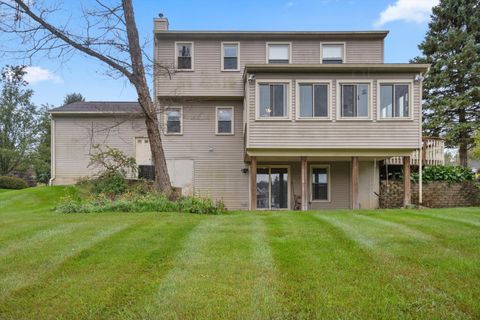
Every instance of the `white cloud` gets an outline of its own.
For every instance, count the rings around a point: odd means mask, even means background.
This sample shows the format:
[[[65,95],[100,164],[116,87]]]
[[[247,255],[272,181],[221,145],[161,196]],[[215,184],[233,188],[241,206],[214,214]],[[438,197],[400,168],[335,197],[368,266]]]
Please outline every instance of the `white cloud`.
[[[389,22],[400,20],[400,21],[422,23],[428,21],[431,11],[432,7],[438,4],[439,0],[397,0],[393,5],[389,5],[385,10],[380,13],[380,17],[378,19],[375,23],[376,26],[381,26]]]
[[[44,81],[51,81],[55,83],[61,83],[62,79],[51,71],[47,69],[37,66],[29,66],[25,68],[26,73],[25,78],[25,79],[28,83],[33,84]]]

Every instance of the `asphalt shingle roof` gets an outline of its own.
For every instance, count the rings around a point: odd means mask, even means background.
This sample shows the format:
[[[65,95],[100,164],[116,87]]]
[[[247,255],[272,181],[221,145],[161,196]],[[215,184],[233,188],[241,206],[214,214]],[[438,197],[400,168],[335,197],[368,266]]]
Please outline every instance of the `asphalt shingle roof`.
[[[50,109],[50,113],[96,113],[94,112],[103,113],[133,113],[142,112],[138,102],[114,101],[91,101],[89,102],[77,102],[69,104],[56,108]]]

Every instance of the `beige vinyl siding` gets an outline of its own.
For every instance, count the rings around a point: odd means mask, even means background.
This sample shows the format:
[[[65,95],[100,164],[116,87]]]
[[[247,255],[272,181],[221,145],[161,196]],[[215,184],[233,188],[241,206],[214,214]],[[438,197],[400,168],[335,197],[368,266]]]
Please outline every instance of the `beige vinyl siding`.
[[[256,74],[256,82],[265,79],[280,79],[293,80],[289,92],[292,96],[292,104],[289,109],[293,119],[283,121],[255,120],[256,109],[255,102],[255,84],[247,84],[249,94],[248,98],[249,114],[247,148],[371,148],[393,148],[414,149],[419,147],[421,134],[419,125],[420,117],[420,89],[418,83],[414,81],[413,90],[413,120],[400,120],[396,121],[384,120],[376,120],[377,114],[377,80],[385,79],[413,80],[414,75],[371,75],[367,76],[355,75],[349,76],[328,74],[322,75],[300,74]],[[332,93],[331,120],[305,121],[295,119],[296,111],[296,79],[319,79],[332,80]],[[371,89],[371,120],[360,121],[350,120],[339,120],[337,114],[337,83],[338,79],[347,80],[351,78],[372,81]]]
[[[93,116],[79,115],[63,116],[55,115],[53,118],[55,122],[55,152],[55,176],[54,184],[74,184],[79,177],[90,176],[96,172],[95,168],[88,168],[89,159],[89,155],[92,151],[92,146],[96,144],[105,145],[122,150],[125,154],[135,157],[135,150],[134,137],[146,137],[145,125],[143,118],[134,119],[129,117],[113,116]]]
[[[240,171],[247,166],[243,160],[244,153],[243,136],[243,108],[241,102],[221,101],[217,102],[204,102],[191,105],[183,104],[183,135],[163,135],[163,144],[167,161],[174,160],[193,160],[194,166],[193,188],[195,193],[210,196],[216,199],[223,200],[229,209],[248,208],[248,175]],[[73,184],[78,178],[91,175],[96,171],[88,168],[89,154],[92,143],[105,144],[119,149],[131,156],[135,156],[135,137],[147,137],[143,118],[133,120],[109,116],[94,116],[76,115],[74,116],[54,116],[55,124],[55,164],[56,178],[53,184]],[[216,106],[234,106],[234,135],[215,135],[215,116]]]
[[[195,193],[210,196],[215,199],[222,199],[229,209],[243,209],[248,208],[248,175],[240,171],[247,166],[243,160],[244,155],[243,132],[243,108],[241,102],[223,101],[209,101],[183,104],[183,135],[179,136],[163,135],[164,150],[168,159],[192,159],[194,163],[194,187]],[[234,106],[234,135],[215,135],[216,106]]]
[[[266,43],[270,41],[279,42],[291,42],[292,64],[320,64],[320,42],[331,41],[319,38],[314,40],[270,39],[266,38],[261,40],[242,40],[227,38],[222,40],[192,39],[184,39],[185,42],[194,41],[194,71],[175,71],[170,75],[159,68],[155,79],[157,96],[166,97],[195,96],[244,97],[243,76],[243,69],[246,64],[266,64]],[[337,41],[346,42],[346,63],[383,63],[383,40],[362,40],[340,39]],[[236,72],[227,71],[221,71],[221,41],[233,41],[240,42],[240,71]],[[160,34],[155,52],[157,62],[162,65],[173,69],[175,62],[175,40],[169,39],[162,39]]]

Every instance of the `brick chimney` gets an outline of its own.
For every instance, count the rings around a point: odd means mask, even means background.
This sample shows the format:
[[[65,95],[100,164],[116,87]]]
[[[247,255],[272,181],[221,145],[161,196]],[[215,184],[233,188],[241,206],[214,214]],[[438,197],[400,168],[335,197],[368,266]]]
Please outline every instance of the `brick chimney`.
[[[169,22],[167,18],[161,13],[160,13],[158,18],[154,18],[154,32],[161,31],[168,31],[169,27]]]

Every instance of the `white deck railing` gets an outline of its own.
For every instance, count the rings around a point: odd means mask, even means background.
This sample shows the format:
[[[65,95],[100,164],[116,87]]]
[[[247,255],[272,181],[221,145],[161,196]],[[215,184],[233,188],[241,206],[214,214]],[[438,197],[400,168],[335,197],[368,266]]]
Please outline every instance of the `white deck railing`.
[[[444,140],[440,138],[425,137],[423,140],[423,165],[444,165]],[[393,157],[386,160],[386,164],[391,165],[403,165],[403,157]],[[415,150],[411,155],[410,161],[411,165],[419,166],[419,150]]]

